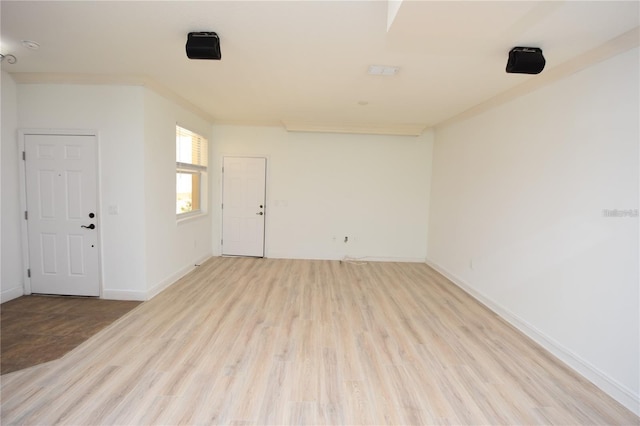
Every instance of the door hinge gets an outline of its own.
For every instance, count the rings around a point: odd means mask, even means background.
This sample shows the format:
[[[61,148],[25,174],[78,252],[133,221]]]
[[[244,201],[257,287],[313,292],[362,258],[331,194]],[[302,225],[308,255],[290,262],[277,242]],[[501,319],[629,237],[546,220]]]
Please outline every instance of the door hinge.
[[[222,202],[221,204],[221,209],[225,208],[224,207],[224,205]]]
[[[27,275],[30,279],[31,276],[31,272],[30,269],[27,269]]]
[[[26,153],[24,150],[22,153],[22,157],[23,161],[26,161]]]
[[[223,240],[221,238],[221,245],[223,245]]]
[[[25,220],[28,220],[28,211],[25,211],[24,218],[25,216]]]
[[[222,173],[224,173],[224,167],[222,167]]]

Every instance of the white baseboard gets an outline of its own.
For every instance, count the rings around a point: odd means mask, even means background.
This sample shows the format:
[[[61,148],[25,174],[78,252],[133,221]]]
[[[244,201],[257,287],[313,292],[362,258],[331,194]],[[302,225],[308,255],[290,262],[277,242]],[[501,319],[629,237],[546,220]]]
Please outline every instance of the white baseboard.
[[[125,290],[107,289],[103,289],[101,298],[111,300],[123,300],[146,301],[146,292]]]
[[[345,260],[359,262],[357,261],[368,262],[368,261],[375,262],[387,262],[410,263],[424,263],[426,258],[416,258],[394,257],[386,257],[366,256],[362,257],[354,256],[348,256],[338,260]]]
[[[505,320],[541,346],[569,367],[588,380],[635,414],[640,416],[640,395],[634,395],[632,391],[616,381],[585,360],[539,330],[491,299],[480,293],[462,279],[431,260],[427,259],[426,263],[457,286]]]
[[[4,303],[22,296],[24,294],[24,290],[23,287],[15,287],[10,289],[2,291],[0,294],[0,303]]]
[[[390,262],[413,263],[424,263],[426,258],[393,257],[363,256],[352,256],[348,255],[346,258],[353,261],[374,262]],[[287,253],[268,253],[267,257],[273,259],[284,259],[307,260],[345,260],[345,256],[337,254],[335,255],[315,255],[311,254],[305,255],[294,255]]]
[[[194,269],[196,264],[202,264],[211,257],[211,254],[207,254],[207,255],[201,258],[194,261],[190,262],[186,265],[176,272],[155,285],[151,289],[146,292],[146,300],[150,300],[154,297],[186,275]]]

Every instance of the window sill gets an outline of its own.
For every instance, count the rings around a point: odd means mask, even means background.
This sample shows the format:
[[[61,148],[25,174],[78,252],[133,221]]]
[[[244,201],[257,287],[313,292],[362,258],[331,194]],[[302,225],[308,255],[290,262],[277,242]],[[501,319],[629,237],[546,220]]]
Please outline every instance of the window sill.
[[[197,212],[183,213],[176,216],[177,220],[176,223],[179,225],[184,223],[189,222],[208,216],[207,212],[199,211],[195,211]]]

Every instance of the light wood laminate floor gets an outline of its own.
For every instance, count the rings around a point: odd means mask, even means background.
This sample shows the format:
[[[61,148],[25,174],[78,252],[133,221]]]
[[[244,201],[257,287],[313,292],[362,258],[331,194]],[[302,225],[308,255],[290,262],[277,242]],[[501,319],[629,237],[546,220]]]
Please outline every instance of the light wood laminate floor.
[[[356,265],[331,261],[213,258],[149,302],[144,303],[59,360],[2,376],[1,424],[228,424],[232,425],[299,424],[638,424],[639,419],[424,264],[378,263]]]

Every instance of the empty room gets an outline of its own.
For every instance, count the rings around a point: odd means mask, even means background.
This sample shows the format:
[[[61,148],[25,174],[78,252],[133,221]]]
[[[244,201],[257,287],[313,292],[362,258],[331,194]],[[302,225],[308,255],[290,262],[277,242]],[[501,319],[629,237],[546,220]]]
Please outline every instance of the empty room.
[[[308,425],[455,424],[640,424],[640,165],[640,3],[636,1],[54,1],[0,1],[1,125],[0,413],[1,424],[139,425],[143,424]]]

